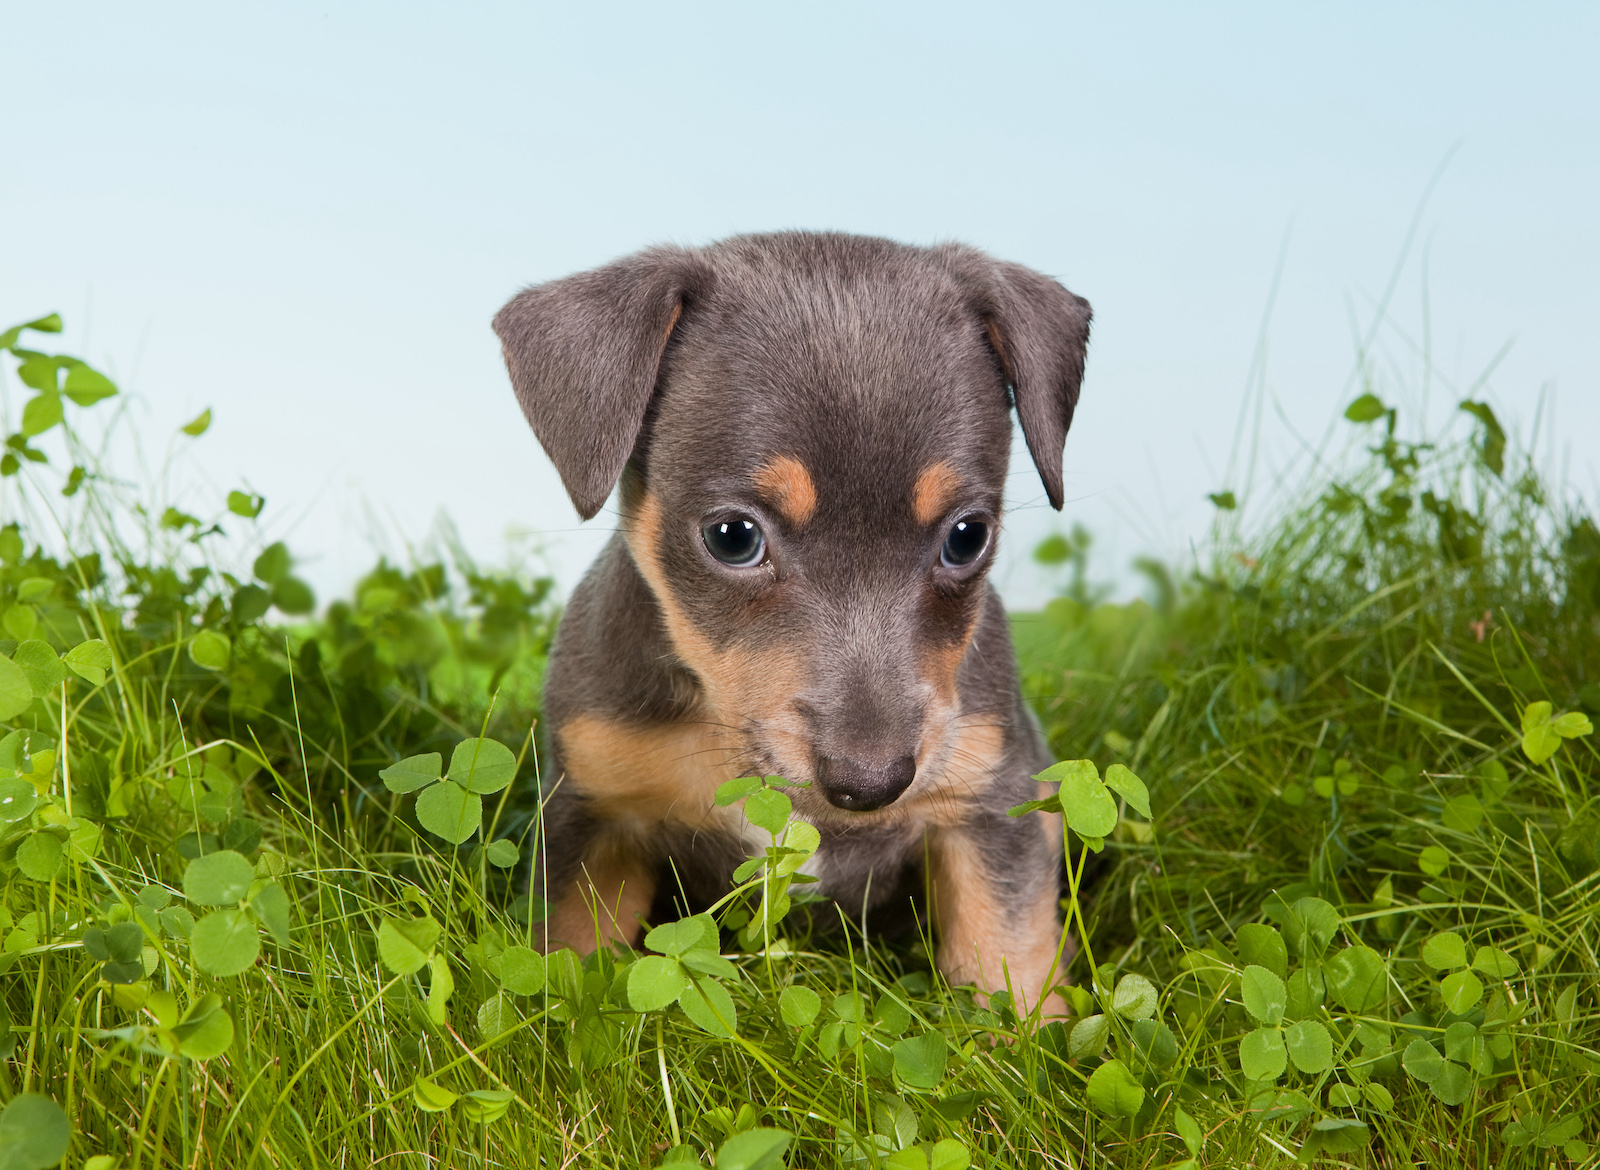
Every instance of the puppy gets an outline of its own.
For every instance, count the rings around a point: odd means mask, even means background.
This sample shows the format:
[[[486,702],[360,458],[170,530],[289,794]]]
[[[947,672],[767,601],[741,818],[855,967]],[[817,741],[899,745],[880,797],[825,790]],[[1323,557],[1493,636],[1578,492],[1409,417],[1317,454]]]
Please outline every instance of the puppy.
[[[860,915],[922,881],[931,893],[941,969],[952,983],[1014,989],[1024,1005],[1039,1005],[1058,942],[1059,819],[1006,816],[1008,807],[1041,795],[1033,777],[1051,759],[1020,693],[1004,607],[986,577],[996,554],[1014,408],[1051,505],[1062,508],[1062,451],[1080,388],[1091,316],[1089,304],[1041,274],[956,244],[922,248],[844,234],[788,232],[736,237],[703,249],[662,247],[521,292],[494,319],[517,399],[582,517],[593,518],[620,480],[620,529],[570,599],[550,657],[545,714],[552,765],[535,883],[552,904],[549,945],[634,942],[659,891],[710,901],[728,890],[732,870],[759,846],[738,809],[713,806],[716,787],[741,774],[775,774],[810,786],[791,790],[796,812],[820,830],[814,887]]]

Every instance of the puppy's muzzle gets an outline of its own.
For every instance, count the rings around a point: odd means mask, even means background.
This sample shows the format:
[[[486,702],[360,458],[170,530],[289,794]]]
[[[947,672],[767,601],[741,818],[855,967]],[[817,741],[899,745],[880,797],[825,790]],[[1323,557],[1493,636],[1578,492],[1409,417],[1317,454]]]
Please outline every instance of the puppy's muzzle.
[[[828,801],[836,807],[850,811],[872,811],[893,803],[911,784],[916,770],[915,759],[908,754],[883,765],[872,765],[844,757],[819,757],[817,769],[818,781]]]

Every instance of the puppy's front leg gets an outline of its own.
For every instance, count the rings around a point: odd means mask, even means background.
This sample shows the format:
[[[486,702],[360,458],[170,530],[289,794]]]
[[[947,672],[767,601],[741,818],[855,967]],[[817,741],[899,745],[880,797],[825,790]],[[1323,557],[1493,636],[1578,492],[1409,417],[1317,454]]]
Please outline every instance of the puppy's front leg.
[[[541,845],[535,861],[534,886],[552,906],[543,928],[546,951],[568,946],[584,954],[618,940],[631,945],[638,935],[640,918],[648,913],[655,892],[656,870],[654,860],[625,822],[599,820],[590,814],[587,801],[571,789],[557,788],[545,805]]]
[[[1066,1015],[1065,1003],[1045,985],[1062,982],[1065,973],[1059,966],[1051,976],[1060,939],[1058,914],[1059,825],[1041,814],[1012,819],[1001,813],[980,811],[961,824],[941,829],[931,838],[929,861],[935,920],[940,936],[938,965],[952,985],[973,984],[986,991],[1000,991],[1010,985],[1023,1012],[1030,1011],[1045,997],[1043,1016]]]
[[[653,867],[642,862],[630,835],[612,832],[594,838],[580,860],[577,873],[560,886],[552,885],[546,897],[554,903],[547,925],[547,950],[569,946],[583,955],[618,941],[633,946],[639,933],[641,919],[648,913],[654,896],[656,877]]]

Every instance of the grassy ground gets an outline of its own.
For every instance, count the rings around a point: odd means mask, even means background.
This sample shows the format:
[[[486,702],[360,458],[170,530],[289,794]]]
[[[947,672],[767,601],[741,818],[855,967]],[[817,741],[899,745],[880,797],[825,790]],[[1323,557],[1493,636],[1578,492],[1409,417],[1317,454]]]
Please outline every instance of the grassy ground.
[[[787,874],[811,844],[771,786],[743,793],[747,816],[774,831],[774,854],[725,905],[721,934],[696,920],[651,934],[648,954],[538,955],[539,912],[517,879],[537,831],[534,736],[542,656],[556,617],[546,585],[453,564],[379,568],[320,617],[281,545],[236,564],[213,564],[211,549],[251,531],[261,502],[240,491],[214,516],[128,498],[85,454],[74,423],[107,394],[90,370],[43,356],[8,334],[29,397],[3,465],[8,526],[0,536],[0,1038],[0,1166],[587,1166],[1245,1166],[1324,1158],[1356,1165],[1591,1166],[1600,1035],[1595,996],[1600,817],[1588,713],[1600,709],[1600,530],[1547,491],[1481,408],[1470,439],[1434,447],[1403,442],[1375,399],[1352,406],[1372,453],[1308,486],[1293,507],[1246,527],[1225,513],[1213,555],[1182,573],[1148,565],[1155,603],[1097,604],[1079,576],[1044,612],[1015,619],[1026,683],[1062,760],[1090,760],[1062,788],[1069,824],[1103,843],[1096,880],[1074,905],[1073,1019],[1043,1026],[939,981],[922,938],[887,943],[844,926],[816,933]],[[1071,559],[1072,542],[1051,542],[1045,560]]]

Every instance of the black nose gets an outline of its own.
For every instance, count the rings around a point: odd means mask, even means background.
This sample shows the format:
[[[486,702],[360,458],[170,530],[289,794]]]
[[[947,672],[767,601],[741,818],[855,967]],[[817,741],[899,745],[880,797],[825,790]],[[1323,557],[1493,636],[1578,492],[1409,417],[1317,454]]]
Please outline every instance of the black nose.
[[[910,755],[900,757],[885,765],[875,766],[843,757],[821,757],[818,762],[818,779],[829,802],[838,808],[854,811],[871,811],[892,803],[910,786],[915,774],[915,759]]]

